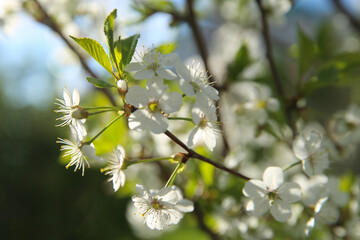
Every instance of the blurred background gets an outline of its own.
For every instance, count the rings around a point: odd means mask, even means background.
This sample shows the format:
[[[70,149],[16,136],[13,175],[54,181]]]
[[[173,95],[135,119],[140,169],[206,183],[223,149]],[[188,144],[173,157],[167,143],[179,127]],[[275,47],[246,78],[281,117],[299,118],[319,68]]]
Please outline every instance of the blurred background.
[[[57,137],[67,136],[67,129],[56,128],[55,98],[62,98],[62,90],[65,86],[69,89],[78,88],[84,103],[94,101],[94,88],[85,80],[89,74],[80,63],[77,53],[85,60],[93,72],[100,76],[106,76],[105,72],[83,52],[78,49],[68,36],[95,38],[104,45],[106,41],[102,31],[103,20],[115,7],[119,11],[115,30],[122,36],[129,36],[136,33],[141,33],[140,46],[176,45],[176,51],[182,59],[200,58],[194,43],[192,33],[188,26],[178,21],[172,15],[162,12],[145,12],[141,6],[141,2],[149,2],[163,10],[174,9],[180,14],[186,11],[185,0],[161,1],[100,0],[0,0],[0,192],[0,230],[2,239],[137,239],[142,237],[133,231],[126,218],[126,209],[130,198],[129,194],[118,192],[114,194],[99,169],[89,169],[83,178],[80,173],[65,169],[65,164],[59,160],[59,146],[56,142]],[[360,51],[359,31],[349,18],[342,13],[332,0],[296,0],[286,1],[289,7],[279,5],[270,19],[272,37],[275,44],[274,50],[278,66],[284,66],[280,74],[290,82],[295,71],[292,64],[296,61],[297,35],[298,25],[311,38],[324,43],[328,51],[355,53]],[[257,8],[248,8],[239,0],[196,0],[194,4],[201,30],[209,50],[209,64],[213,73],[220,81],[224,79],[225,71],[245,41],[253,61],[257,63],[243,76],[251,78],[253,73],[267,67],[264,61],[264,52],[259,32],[259,14]],[[359,76],[352,72],[351,76],[334,86],[330,84],[324,88],[312,90],[307,101],[314,111],[309,113],[321,122],[340,109],[345,109],[350,102],[360,102],[360,89]],[[157,239],[210,239],[200,228],[190,216],[184,222],[180,230],[166,233]],[[343,6],[360,21],[360,2],[356,0],[342,0]],[[353,55],[352,64],[359,67],[360,55]],[[107,104],[102,93],[97,92],[96,96]],[[72,45],[77,52],[70,49],[64,39]],[[56,27],[49,22],[47,16],[56,23]],[[350,162],[345,168],[351,166],[360,167]]]

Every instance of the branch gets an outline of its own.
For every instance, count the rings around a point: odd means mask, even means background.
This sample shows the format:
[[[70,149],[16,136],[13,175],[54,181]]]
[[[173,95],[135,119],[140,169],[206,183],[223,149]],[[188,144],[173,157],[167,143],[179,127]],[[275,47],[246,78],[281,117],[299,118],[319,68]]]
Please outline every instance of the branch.
[[[57,24],[38,1],[39,0],[33,0],[33,1],[37,7],[41,14],[41,18],[38,18],[34,17],[37,21],[45,25],[50,28],[53,32],[57,33],[59,36],[63,41],[77,56],[83,69],[87,72],[94,78],[98,78],[97,76],[91,69],[87,63],[85,59],[81,54],[68,40],[62,33],[59,26]],[[115,101],[115,100],[111,94],[108,89],[104,89],[96,88],[96,90],[102,91],[108,98],[113,106],[117,105]]]
[[[343,5],[340,0],[332,0],[332,1],[339,11],[348,17],[354,29],[356,29],[360,34],[360,21],[353,16]]]
[[[262,4],[261,0],[256,0],[257,5],[261,14],[262,30],[263,39],[265,44],[266,50],[266,57],[268,61],[270,69],[277,93],[279,97],[279,98],[283,98],[283,102],[286,101],[285,94],[275,63],[275,62],[272,51],[272,44],[270,35],[269,26],[266,16],[266,12]],[[285,106],[284,108],[287,121],[293,132],[293,136],[297,135],[296,134],[296,127],[292,117],[291,112],[288,106]]]
[[[187,157],[188,158],[194,158],[208,163],[219,169],[220,169],[245,180],[249,180],[252,179],[232,169],[228,168],[222,164],[218,162],[216,162],[200,154],[199,154],[190,148],[187,147],[186,144],[185,144],[173,134],[169,131],[167,129],[167,131],[163,133],[166,135],[173,141],[181,147],[188,152]]]
[[[212,240],[220,240],[221,238],[209,228],[207,226],[204,221],[204,215],[202,210],[201,209],[199,204],[196,204],[196,206],[194,206],[194,214],[196,217],[198,221],[200,228],[209,235]]]

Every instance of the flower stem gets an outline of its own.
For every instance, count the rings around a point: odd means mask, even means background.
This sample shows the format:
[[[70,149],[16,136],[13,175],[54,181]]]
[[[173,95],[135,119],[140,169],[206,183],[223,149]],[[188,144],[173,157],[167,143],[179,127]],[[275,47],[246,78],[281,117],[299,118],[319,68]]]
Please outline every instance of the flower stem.
[[[297,165],[301,164],[301,161],[298,161],[294,163],[284,168],[283,167],[283,172],[287,171],[288,170]]]
[[[192,122],[194,121],[190,118],[178,117],[168,117],[169,120],[182,120]]]
[[[178,175],[178,172],[181,167],[183,164],[184,163],[179,163],[174,170],[166,184],[165,187],[171,187],[173,184],[177,175]]]
[[[87,110],[94,110],[107,109],[111,109],[116,110],[123,109],[119,107],[107,106],[103,106],[101,107],[87,107],[82,109]]]
[[[173,157],[165,157],[161,158],[157,158],[143,159],[132,160],[126,161],[126,167],[130,166],[131,165],[141,163],[152,162],[157,161],[168,160],[172,158]]]
[[[90,144],[97,138],[108,128],[119,119],[124,115],[122,114],[123,115],[119,115],[108,124],[106,124],[108,125],[103,128],[105,129],[103,129],[94,137],[90,140],[82,143],[84,144],[82,145],[89,144]]]
[[[107,109],[109,110],[104,110],[91,113],[88,113],[88,116],[94,115],[106,112],[115,111],[119,111],[116,109]]]

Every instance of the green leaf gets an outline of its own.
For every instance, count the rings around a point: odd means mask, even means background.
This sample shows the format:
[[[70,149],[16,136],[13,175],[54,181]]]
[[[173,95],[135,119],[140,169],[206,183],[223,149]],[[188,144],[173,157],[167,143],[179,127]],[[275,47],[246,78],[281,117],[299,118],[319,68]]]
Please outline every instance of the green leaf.
[[[163,44],[157,47],[157,48],[160,52],[160,53],[164,54],[168,54],[169,53],[174,52],[177,47],[177,43],[175,42],[171,42],[169,43]]]
[[[300,26],[298,27],[298,31],[299,59],[299,72],[301,77],[309,68],[309,67],[313,65],[316,59],[316,52],[317,47],[315,43],[304,33]]]
[[[115,53],[117,56],[121,56],[120,59],[120,69],[123,70],[124,68],[131,60],[136,48],[138,40],[140,36],[139,34],[135,34],[135,35],[129,37],[125,39],[119,39],[116,43],[116,48]]]
[[[329,60],[333,57],[337,50],[337,44],[335,40],[334,34],[336,31],[332,27],[332,26],[329,22],[325,22],[320,25],[320,26],[318,30],[316,38],[316,42],[318,47],[319,56],[320,56],[325,60]]]
[[[73,40],[77,42],[83,49],[99,63],[109,72],[112,74],[112,67],[109,58],[101,44],[95,40],[88,38],[78,38],[71,36],[70,36]]]
[[[88,77],[87,76],[87,81],[91,83],[96,87],[101,88],[108,88],[115,87],[116,89],[116,86],[107,82],[96,78]]]
[[[323,68],[322,68],[316,76],[310,79],[304,86],[304,91],[309,93],[310,92],[318,88],[319,88],[333,84],[337,82],[339,78],[339,71],[334,65],[330,65]]]
[[[243,44],[237,52],[235,57],[233,61],[228,66],[228,74],[230,81],[235,81],[241,72],[252,62],[251,59],[249,51],[247,45]]]
[[[119,67],[114,50],[115,46],[114,41],[114,21],[117,15],[117,9],[114,9],[107,17],[104,23],[104,32],[107,38],[108,48],[109,48],[110,58],[113,64],[119,72]],[[120,59],[117,60],[120,61]]]

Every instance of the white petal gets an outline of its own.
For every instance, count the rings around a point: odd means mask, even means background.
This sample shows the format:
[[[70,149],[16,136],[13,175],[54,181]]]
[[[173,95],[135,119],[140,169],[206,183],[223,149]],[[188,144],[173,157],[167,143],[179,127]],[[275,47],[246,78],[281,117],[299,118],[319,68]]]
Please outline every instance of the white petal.
[[[165,219],[166,225],[168,225],[177,224],[183,217],[183,213],[182,213],[175,209],[167,209],[163,211],[162,210],[163,216],[164,221]]]
[[[137,192],[138,192],[140,197],[145,197],[150,195],[149,189],[147,187],[140,184],[137,184],[136,187]]]
[[[157,75],[165,79],[169,80],[173,80],[177,78],[177,75],[170,70],[169,69],[157,68],[155,72],[156,72]]]
[[[122,159],[122,161],[125,157],[125,152],[124,148],[120,145],[119,144],[117,145],[116,154],[118,155],[119,159]]]
[[[294,202],[298,201],[301,199],[301,195],[302,193],[299,184],[291,182],[287,183],[285,183],[285,184],[281,186],[278,192],[279,193],[279,197],[283,200],[285,200],[291,203]]]
[[[143,69],[145,70],[141,70],[135,73],[134,78],[140,80],[149,79],[153,77],[154,77],[155,73],[153,70],[149,69]]]
[[[65,103],[66,106],[72,106],[71,96],[68,90],[65,88],[63,94],[63,96]]]
[[[162,133],[166,131],[168,127],[168,120],[165,116],[160,113],[154,113],[150,121],[148,121],[149,126],[148,127],[149,130],[156,134],[158,134]]]
[[[202,130],[198,127],[195,127],[191,132],[188,138],[187,145],[189,147],[191,147],[196,144],[199,138],[202,134]]]
[[[270,210],[270,211],[272,215],[275,219],[276,220],[280,222],[283,222],[287,220],[291,217],[291,208],[289,203],[285,201],[280,200],[276,200],[274,204],[272,206]]]
[[[311,175],[312,177],[314,173],[313,168],[310,161],[307,159],[303,160],[301,160],[302,162],[302,168],[305,173],[309,176],[311,177]]]
[[[115,175],[114,173],[113,180],[113,185],[114,191],[116,191],[119,189],[120,185],[121,187],[124,186],[125,182],[125,175],[123,171],[119,170]]]
[[[314,153],[318,151],[318,150],[321,146],[322,138],[319,132],[318,132],[314,130],[312,132],[311,130],[308,140],[309,149],[310,153]]]
[[[184,212],[192,212],[194,209],[194,203],[191,201],[186,199],[182,199],[177,202],[176,207],[179,211]]]
[[[147,98],[146,91],[145,89],[137,85],[135,86],[130,87],[126,95],[126,101],[130,104],[138,108],[140,108],[146,106],[148,103],[149,99]]]
[[[114,173],[113,180],[113,188],[115,192],[119,189],[121,182],[118,174],[115,175]]]
[[[163,81],[163,79],[157,76],[154,76],[154,77],[147,80],[146,84],[146,88],[148,88],[152,86],[154,84],[156,84],[158,86],[164,86]]]
[[[278,189],[283,182],[283,172],[281,168],[277,167],[268,167],[264,172],[263,176],[263,180],[266,185],[269,189],[269,191],[272,191]]]
[[[179,56],[175,53],[169,53],[165,55],[164,54],[163,58],[159,59],[160,60],[160,64],[168,67],[173,66],[174,66],[174,64],[180,60]]]
[[[264,198],[256,198],[247,202],[246,207],[246,211],[248,211],[251,215],[256,216],[260,216],[267,212],[270,208],[270,201]]]
[[[146,222],[147,226],[151,229],[155,229],[162,230],[164,225],[161,217],[160,216],[161,214],[162,213],[157,210],[152,210],[154,211],[146,215]]]
[[[151,100],[151,101],[155,101],[159,100],[159,99],[167,90],[168,86],[163,84],[163,83],[158,81],[154,81],[150,84],[152,85],[148,84],[147,85],[147,90],[146,92],[147,98]]]
[[[147,129],[146,124],[147,119],[145,117],[143,112],[145,111],[143,110],[138,110],[134,112],[129,116],[128,121],[129,128],[132,130],[145,130]]]
[[[211,99],[216,101],[217,100],[219,99],[218,92],[216,89],[211,86],[207,85],[205,85],[205,86],[201,88],[201,89],[205,95]]]
[[[130,72],[142,70],[146,68],[146,65],[142,63],[138,62],[132,62],[134,63],[130,63],[123,69],[126,71]]]
[[[264,198],[266,193],[267,193],[267,189],[265,184],[263,181],[254,179],[255,180],[251,180],[247,181],[243,189],[243,193],[246,197],[257,198]]]
[[[181,108],[182,104],[182,97],[180,93],[178,92],[170,92],[172,93],[164,94],[163,94],[159,100],[160,105],[162,110],[166,113],[172,113],[176,112]]]
[[[195,91],[193,85],[192,85],[188,82],[183,79],[180,79],[180,87],[183,93],[190,97],[195,95]]]
[[[204,130],[204,134],[203,136],[205,141],[205,145],[207,146],[210,151],[213,151],[213,149],[216,145],[216,137],[212,129],[213,128],[207,127]]]
[[[304,138],[302,137],[304,136],[299,136],[297,137],[296,137],[293,143],[293,151],[296,157],[302,160],[305,159],[307,159],[309,155],[308,149],[306,147],[306,143]]]
[[[199,107],[197,103],[195,103],[192,109],[192,119],[194,123],[194,124],[199,125],[202,119],[203,112],[201,108]]]
[[[173,204],[177,204],[176,203],[178,199],[178,196],[176,192],[172,189],[168,187],[165,187],[160,190],[157,195],[158,195],[160,200],[166,202]]]
[[[95,153],[96,151],[93,144],[89,144],[91,145],[86,145],[82,146],[81,151],[82,152],[84,156],[89,157],[87,158],[95,160],[99,159],[96,155]]]
[[[186,82],[190,82],[191,80],[191,76],[189,70],[183,63],[179,61],[179,62],[176,63],[175,66],[176,71],[182,79],[186,81]]]
[[[73,102],[72,105],[75,106],[79,105],[80,103],[80,95],[77,89],[74,89],[73,91],[72,98]]]

